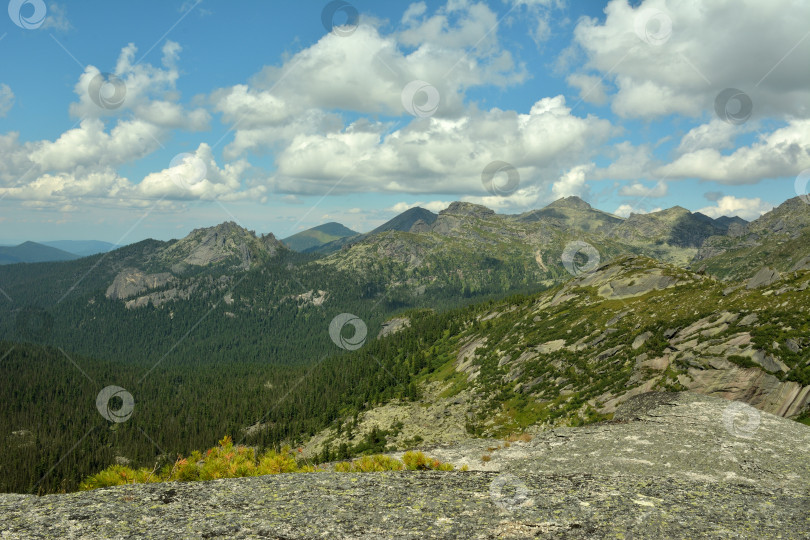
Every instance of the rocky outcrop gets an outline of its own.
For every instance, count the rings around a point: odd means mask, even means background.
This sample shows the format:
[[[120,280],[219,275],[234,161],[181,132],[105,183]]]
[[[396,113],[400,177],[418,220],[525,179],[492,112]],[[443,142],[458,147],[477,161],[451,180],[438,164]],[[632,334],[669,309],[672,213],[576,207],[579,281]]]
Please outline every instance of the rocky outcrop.
[[[724,369],[712,369],[706,370],[690,368],[688,372],[689,377],[683,377],[682,382],[688,389],[710,395],[716,395],[727,399],[743,401],[759,409],[781,416],[794,416],[800,413],[810,401],[810,386],[804,386],[792,381],[783,382],[774,376],[757,369],[742,369],[728,364]]]
[[[439,212],[439,216],[450,215],[472,216],[480,218],[485,218],[496,214],[493,210],[482,205],[465,202],[456,201],[452,203],[445,209]]]
[[[770,538],[797,539],[810,537],[810,462],[805,455],[810,443],[810,428],[724,400],[685,393],[640,395],[621,406],[614,422],[542,433],[527,442],[476,440],[427,450],[429,455],[472,467],[469,472],[424,472],[284,474],[204,482],[131,485],[63,495],[0,495],[0,538],[286,538],[473,538]],[[492,457],[488,462],[480,459],[484,453]]]
[[[377,337],[379,338],[394,334],[410,326],[410,319],[406,317],[395,317],[383,323],[380,331]]]
[[[767,286],[772,284],[778,280],[780,276],[779,272],[766,266],[761,269],[747,282],[746,287],[749,289],[755,289]]]
[[[149,289],[159,288],[176,281],[173,275],[167,272],[148,274],[133,268],[127,268],[118,273],[113,282],[108,288],[106,292],[106,297],[113,300],[123,300],[137,295]]]
[[[186,266],[206,266],[232,260],[245,269],[262,259],[271,257],[284,246],[271,233],[257,237],[253,231],[249,231],[232,222],[226,222],[213,227],[196,229],[187,236],[166,248],[159,258],[180,273]]]

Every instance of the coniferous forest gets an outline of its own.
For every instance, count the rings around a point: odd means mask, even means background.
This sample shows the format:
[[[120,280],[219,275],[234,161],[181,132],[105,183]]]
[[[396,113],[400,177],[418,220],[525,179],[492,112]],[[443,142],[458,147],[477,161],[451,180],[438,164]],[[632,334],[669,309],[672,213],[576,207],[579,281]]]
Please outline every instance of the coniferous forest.
[[[447,334],[459,313],[451,308],[503,294],[504,273],[499,273],[472,295],[469,284],[449,281],[433,291],[429,300],[398,299],[385,291],[394,269],[384,269],[368,279],[358,279],[356,274],[308,269],[294,274],[288,266],[312,258],[287,252],[266,265],[229,275],[211,269],[184,277],[209,286],[212,292],[172,303],[168,309],[149,306],[133,311],[105,297],[98,283],[111,277],[118,252],[94,268],[100,257],[68,262],[75,269],[66,275],[77,280],[90,269],[93,273],[72,289],[55,276],[65,276],[65,267],[48,263],[3,267],[5,289],[16,304],[6,307],[0,326],[7,340],[0,343],[0,433],[10,433],[0,460],[0,491],[44,493],[74,491],[81,479],[123,459],[142,467],[171,461],[177,455],[212,446],[227,433],[237,442],[262,449],[293,444],[343,418],[391,398],[412,399],[418,396],[414,376],[431,369],[430,355],[419,353],[422,347]],[[368,324],[368,343],[358,351],[342,351],[329,337],[328,326],[336,312],[302,304],[293,294],[320,288],[335,292],[330,300],[344,312],[356,313]],[[107,386],[118,386],[133,396],[134,410],[125,422],[111,422],[100,414],[95,402],[100,391]],[[421,305],[442,306],[445,311],[412,311],[413,328],[380,341],[373,340],[383,321],[392,315]],[[365,448],[343,449],[329,457],[346,457]],[[149,247],[149,241],[120,250],[138,251]],[[109,402],[113,410],[123,405],[119,396]],[[366,446],[382,450],[384,438]],[[231,304],[221,301],[226,295],[236,301]],[[350,338],[352,328],[343,329]]]

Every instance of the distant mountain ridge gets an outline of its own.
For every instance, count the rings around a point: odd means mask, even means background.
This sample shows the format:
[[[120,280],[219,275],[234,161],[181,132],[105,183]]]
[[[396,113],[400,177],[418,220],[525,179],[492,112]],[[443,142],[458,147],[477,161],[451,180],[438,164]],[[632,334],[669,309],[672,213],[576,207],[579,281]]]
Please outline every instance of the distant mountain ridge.
[[[340,238],[330,242],[304,250],[304,252],[309,253],[328,254],[339,250],[347,246],[361,241],[366,238],[388,231],[395,231],[406,232],[410,231],[415,227],[421,231],[423,226],[433,225],[439,215],[420,207],[415,207],[407,210],[396,216],[368,233]]]
[[[337,222],[329,222],[297,233],[281,240],[281,242],[294,251],[302,252],[316,248],[328,243],[342,238],[355,236],[361,233],[352,230]]]
[[[16,246],[0,246],[0,264],[30,263],[60,261],[67,261],[80,258],[80,256],[57,248],[41,244],[34,242],[28,241]]]
[[[92,240],[83,241],[81,240],[63,240],[59,241],[54,241],[40,242],[41,244],[59,249],[82,257],[108,252],[122,246],[108,242]]]

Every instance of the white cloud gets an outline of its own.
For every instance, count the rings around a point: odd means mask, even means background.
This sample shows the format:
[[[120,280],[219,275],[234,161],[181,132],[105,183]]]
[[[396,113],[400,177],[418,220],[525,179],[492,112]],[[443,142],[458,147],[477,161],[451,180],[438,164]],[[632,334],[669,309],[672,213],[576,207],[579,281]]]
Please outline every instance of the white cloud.
[[[635,207],[629,204],[621,204],[612,214],[622,217],[626,218],[630,216],[630,214],[644,214],[661,211],[663,209],[659,207],[649,210],[643,208]]]
[[[525,8],[525,10],[518,13],[515,17],[527,18],[531,29],[529,35],[539,47],[551,37],[552,33],[552,8],[562,8],[565,4],[565,0],[509,0],[514,8]]]
[[[702,208],[697,211],[715,219],[722,216],[737,216],[750,221],[756,219],[765,213],[773,209],[773,205],[758,198],[740,198],[733,196],[723,196],[717,201],[715,205]]]
[[[247,85],[243,84],[217,90],[211,94],[212,107],[237,129],[233,140],[226,148],[226,157],[235,157],[247,151],[255,152],[275,148],[279,141],[288,142],[297,135],[339,130],[340,113],[347,112],[402,117],[407,123],[411,118],[403,105],[402,91],[411,81],[422,80],[435,87],[440,97],[435,116],[441,118],[459,118],[467,114],[464,99],[468,88],[487,85],[504,86],[525,81],[527,73],[499,43],[496,14],[485,4],[462,1],[452,1],[430,14],[422,3],[412,4],[403,15],[404,30],[384,35],[373,25],[361,23],[348,40],[328,32],[317,42],[295,54],[280,66],[265,66]]]
[[[97,67],[88,65],[73,88],[80,100],[70,105],[70,113],[77,118],[99,118],[109,116],[120,116],[129,111],[137,118],[162,128],[196,131],[207,129],[210,114],[203,108],[187,110],[177,103],[178,95],[176,85],[179,74],[177,64],[181,47],[175,42],[167,41],[162,48],[162,68],[134,61],[138,49],[131,43],[122,49],[113,74],[115,79],[106,78],[107,84],[96,85],[102,75]],[[97,103],[107,97],[108,107],[101,106]]]
[[[193,154],[204,166],[199,177],[187,173],[192,167],[171,168],[167,165],[165,169],[148,175],[138,183],[134,183],[118,174],[113,167],[100,165],[94,168],[79,165],[71,172],[64,171],[37,175],[30,181],[0,188],[0,196],[26,201],[38,207],[59,206],[67,204],[72,201],[101,202],[118,206],[148,206],[160,201],[163,207],[173,206],[172,201],[193,200],[212,200],[231,201],[242,200],[265,201],[267,188],[262,182],[251,185],[243,181],[251,166],[243,160],[218,166],[207,144],[202,143]]]
[[[159,127],[141,120],[121,120],[109,133],[105,132],[103,121],[93,118],[82,121],[79,127],[66,131],[55,141],[42,141],[36,145],[36,149],[29,154],[30,161],[39,166],[39,171],[69,171],[77,167],[118,166],[149,154],[159,147],[163,132]]]
[[[594,168],[593,164],[587,164],[574,167],[562,175],[552,186],[552,192],[555,199],[571,196],[582,196],[587,193],[588,189],[585,183],[587,174]]]
[[[260,200],[265,198],[266,186],[260,184],[242,190],[242,179],[250,168],[250,164],[245,159],[229,163],[219,168],[208,144],[201,143],[193,155],[204,167],[197,169],[184,161],[176,167],[170,167],[148,175],[138,184],[132,187],[133,193],[143,198],[154,199],[164,197],[172,199],[205,200]]]
[[[658,181],[655,186],[649,187],[639,182],[623,186],[620,189],[619,194],[623,196],[654,198],[663,197],[667,195],[668,191],[668,187],[666,183],[662,181]]]
[[[591,175],[595,180],[607,179],[614,180],[633,180],[651,176],[654,162],[650,145],[646,144],[635,146],[629,141],[623,141],[608,148],[602,149],[604,155],[611,160],[607,167],[594,169]]]
[[[672,178],[695,178],[733,185],[740,184],[752,184],[767,178],[794,177],[805,169],[810,168],[810,120],[792,120],[786,126],[763,136],[759,141],[747,146],[740,147],[729,154],[723,154],[715,148],[703,148],[681,155],[671,163],[657,169],[655,174]]]
[[[512,193],[503,195],[473,196],[464,196],[461,200],[465,202],[469,202],[482,205],[494,210],[499,210],[502,212],[507,212],[512,211],[521,212],[538,207],[541,201],[550,202],[546,193],[545,186],[535,184],[520,188]]]
[[[5,117],[10,110],[13,106],[15,98],[14,93],[8,85],[4,84],[0,84],[0,118]]]
[[[136,49],[131,43],[121,51],[115,71],[127,90],[120,107],[103,108],[93,100],[89,90],[107,91],[90,83],[100,72],[95,66],[87,66],[74,88],[79,100],[70,106],[71,113],[82,118],[81,122],[53,140],[20,142],[18,133],[0,134],[0,196],[21,200],[30,207],[73,208],[75,201],[99,201],[118,206],[145,206],[162,197],[168,200],[207,199],[235,200],[241,198],[264,199],[266,186],[242,179],[250,167],[245,161],[237,161],[218,167],[207,145],[201,145],[195,154],[207,164],[209,174],[202,182],[185,190],[166,183],[166,170],[151,174],[139,184],[119,175],[117,168],[136,161],[161,148],[173,129],[197,130],[207,128],[209,113],[203,109],[186,109],[179,104],[175,84],[179,74],[176,65],[180,48],[176,43],[166,42],[163,48],[162,69],[134,61]],[[174,204],[161,202],[160,207]],[[110,115],[118,115],[111,123]]]
[[[67,13],[65,7],[55,3],[49,3],[47,10],[47,15],[41,27],[43,29],[49,29],[63,31],[71,30],[72,26],[67,18]]]
[[[497,26],[498,16],[485,3],[471,3],[463,0],[448,2],[445,6],[441,7],[432,16],[424,17],[426,10],[419,6],[409,12],[407,18],[403,17],[403,22],[408,27],[398,33],[398,42],[410,47],[419,47],[428,42],[432,48],[447,49],[463,49],[469,47],[474,47],[480,50],[497,48],[497,34],[491,31]]]
[[[383,131],[385,125],[356,122],[344,130],[323,135],[300,135],[277,155],[276,185],[280,190],[297,193],[342,193],[360,191],[419,193],[484,193],[480,174],[492,161],[505,161],[518,169],[522,188],[576,166],[595,151],[614,132],[610,122],[589,115],[585,118],[573,116],[562,96],[540,99],[527,114],[495,109],[490,111],[470,110],[468,116],[460,119],[425,118],[416,120],[387,136]]]
[[[566,82],[571,86],[579,89],[579,96],[581,100],[598,105],[602,105],[607,102],[608,98],[607,93],[607,89],[602,78],[595,75],[588,75],[580,73],[573,73],[566,78]]]
[[[744,130],[743,126],[736,125],[725,122],[718,119],[713,119],[708,123],[702,124],[690,130],[687,134],[683,136],[679,145],[676,151],[680,154],[690,153],[706,148],[719,150],[733,148],[735,136],[741,134]]]
[[[612,102],[613,111],[622,116],[648,118],[676,113],[695,117],[712,110],[717,93],[728,87],[738,88],[749,94],[754,104],[754,116],[800,117],[807,118],[810,113],[810,76],[806,68],[810,50],[810,40],[805,39],[810,12],[810,4],[791,0],[775,0],[765,3],[758,0],[681,0],[676,2],[660,0],[644,0],[636,7],[629,6],[627,0],[611,0],[605,8],[606,18],[602,21],[587,17],[580,20],[574,31],[574,42],[588,57],[582,73],[600,73],[613,81],[617,87]],[[658,45],[646,44],[635,32],[637,19],[649,10],[658,10],[671,20],[671,34]],[[647,31],[657,32],[660,27],[649,27]]]
[[[444,201],[434,200],[436,201],[410,203],[400,202],[395,204],[386,210],[394,212],[401,213],[409,209],[416,207],[420,207],[435,213],[442,211],[450,205],[452,201]],[[352,209],[346,212],[349,213],[358,213],[360,209]]]

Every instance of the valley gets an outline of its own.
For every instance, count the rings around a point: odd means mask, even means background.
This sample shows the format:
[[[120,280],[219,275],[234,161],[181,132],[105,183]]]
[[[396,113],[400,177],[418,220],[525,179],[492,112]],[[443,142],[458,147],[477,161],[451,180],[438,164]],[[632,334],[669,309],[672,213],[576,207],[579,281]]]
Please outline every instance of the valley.
[[[678,208],[624,219],[596,210],[579,198],[569,198],[521,215],[501,215],[479,205],[455,202],[439,214],[407,212],[375,232],[323,242],[320,251],[295,252],[270,234],[258,235],[229,222],[168,242],[146,241],[74,261],[5,266],[0,271],[4,297],[0,370],[17,384],[2,386],[2,430],[13,450],[3,458],[3,491],[47,493],[74,489],[83,478],[115,462],[147,466],[212,445],[224,435],[257,448],[300,446],[300,458],[316,463],[364,454],[588,424],[611,419],[618,405],[636,394],[653,391],[690,391],[748,403],[762,411],[807,422],[810,399],[808,219],[804,202],[793,198],[754,222],[713,219]],[[132,394],[136,411],[124,422],[109,424],[92,405],[99,391],[112,384]],[[341,313],[356,316],[365,331],[357,345],[348,345],[357,331],[348,324],[330,336],[330,323]]]

